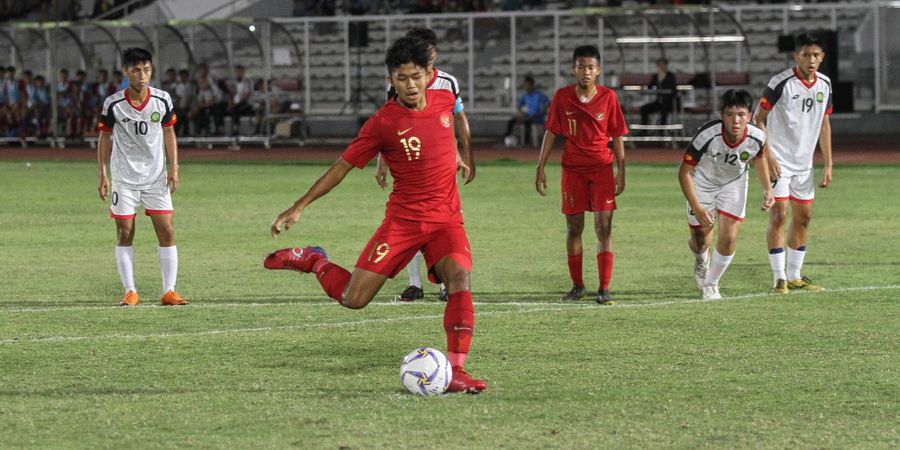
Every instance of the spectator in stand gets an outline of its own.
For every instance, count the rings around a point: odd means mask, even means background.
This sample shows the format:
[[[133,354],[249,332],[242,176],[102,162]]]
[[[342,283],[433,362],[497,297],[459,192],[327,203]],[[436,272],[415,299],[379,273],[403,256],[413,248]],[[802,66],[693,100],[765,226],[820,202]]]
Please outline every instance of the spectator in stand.
[[[112,83],[114,87],[114,92],[124,89],[124,87],[127,87],[127,80],[125,80],[122,72],[118,70],[113,70],[112,75]]]
[[[514,126],[518,123],[524,125],[524,140],[523,144],[528,146],[532,145],[531,140],[531,131],[533,123],[543,125],[545,121],[546,112],[550,102],[549,98],[544,94],[536,89],[534,77],[526,76],[522,86],[525,92],[520,98],[517,105],[519,113],[508,121],[504,142],[512,136]]]
[[[215,85],[211,83],[208,75],[201,75],[198,79],[197,90],[197,97],[189,114],[190,118],[194,123],[197,134],[203,136],[212,135],[216,134],[217,117],[221,103],[221,97],[219,92]]]
[[[102,100],[116,92],[119,84],[109,79],[109,71],[105,69],[99,69],[97,81],[93,85],[93,90],[95,95]]]
[[[656,112],[660,114],[659,124],[668,124],[668,115],[672,112],[675,105],[677,84],[675,74],[667,70],[668,61],[664,58],[660,58],[656,61],[657,71],[653,75],[650,82],[647,87],[651,92],[656,91],[656,97],[654,101],[643,105],[640,109],[641,117],[641,122],[644,126],[649,124],[649,115]]]
[[[238,64],[235,68],[235,77],[232,81],[231,97],[229,99],[227,112],[232,119],[230,134],[236,137],[239,133],[240,127],[239,121],[242,116],[250,116],[254,115],[253,105],[248,101],[253,93],[254,87],[253,81],[245,76],[245,67]]]
[[[109,0],[95,0],[93,10],[91,17],[95,18],[104,14],[105,14],[114,8],[113,1]],[[104,17],[110,19],[115,17]]]
[[[174,87],[177,82],[177,71],[173,68],[168,68],[164,73],[162,84],[161,88],[166,91],[171,93],[174,89]]]
[[[35,133],[40,137],[44,137],[49,134],[50,100],[49,89],[43,76],[37,75],[34,79],[33,85],[28,87],[27,94],[26,113],[30,119],[32,125],[35,129]]]
[[[176,118],[183,119],[176,122],[176,135],[183,136],[193,135],[190,131],[190,120],[188,120],[191,108],[197,96],[197,89],[195,84],[191,81],[189,72],[185,69],[181,69],[178,73],[178,78],[173,90],[169,91],[172,94],[175,107]]]

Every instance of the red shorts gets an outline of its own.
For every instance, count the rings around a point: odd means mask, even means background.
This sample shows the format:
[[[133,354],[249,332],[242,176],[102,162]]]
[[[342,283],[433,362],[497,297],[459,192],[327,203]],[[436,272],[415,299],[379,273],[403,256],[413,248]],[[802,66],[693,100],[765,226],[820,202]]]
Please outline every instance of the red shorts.
[[[392,278],[408,264],[418,251],[422,251],[429,271],[429,280],[435,283],[439,281],[433,272],[433,266],[443,258],[449,256],[469,272],[472,267],[471,251],[464,227],[461,222],[451,223],[429,223],[393,218],[385,218],[360,255],[356,263],[356,268],[378,273]]]
[[[616,209],[615,196],[615,182],[612,164],[606,164],[589,173],[576,173],[563,168],[561,181],[562,193],[562,213],[567,215],[580,214],[589,211],[604,211]]]

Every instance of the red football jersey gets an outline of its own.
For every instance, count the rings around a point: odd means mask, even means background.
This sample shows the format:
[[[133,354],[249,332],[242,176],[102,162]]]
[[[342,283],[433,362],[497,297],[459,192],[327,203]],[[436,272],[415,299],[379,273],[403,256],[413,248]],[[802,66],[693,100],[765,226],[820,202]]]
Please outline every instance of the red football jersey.
[[[393,177],[393,188],[386,206],[386,217],[426,222],[462,222],[461,205],[456,179],[457,167],[457,153],[452,114],[456,99],[451,91],[430,89],[425,91],[427,106],[423,111],[414,111],[403,106],[395,100],[389,101],[367,120],[358,135],[341,157],[358,168],[362,168],[380,152]]]
[[[582,103],[576,93],[576,85],[572,84],[556,91],[549,108],[546,129],[554,133],[565,137],[565,146],[562,158],[562,167],[575,172],[588,172],[600,165],[611,164],[614,159],[608,144],[612,138],[624,136],[629,132],[616,93],[611,89],[598,85],[596,94],[588,103]]]

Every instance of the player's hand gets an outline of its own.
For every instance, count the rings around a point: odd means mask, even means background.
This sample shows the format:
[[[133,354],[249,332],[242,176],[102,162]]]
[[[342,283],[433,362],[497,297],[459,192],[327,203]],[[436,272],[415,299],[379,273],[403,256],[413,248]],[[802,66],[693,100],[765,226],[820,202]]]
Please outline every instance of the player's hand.
[[[475,179],[476,173],[476,169],[474,163],[473,164],[467,165],[468,169],[469,169],[467,174],[465,176],[465,184],[468,184]]]
[[[693,210],[694,214],[697,219],[704,228],[710,228],[714,226],[715,220],[714,215],[704,208],[697,208]]]
[[[375,179],[377,184],[384,190],[387,186],[386,178],[387,174],[386,168],[382,165],[378,165],[376,169]]]
[[[781,178],[781,172],[779,164],[775,160],[774,158],[767,158],[768,165],[769,167],[770,181],[774,182]]]
[[[110,188],[108,177],[104,174],[99,178],[98,188],[99,196],[102,201],[106,201],[109,191],[109,186]]]
[[[832,180],[832,169],[829,167],[824,167],[822,175],[822,179],[819,185],[819,186],[823,188],[827,188],[830,184]]]
[[[542,196],[546,196],[547,188],[546,176],[545,175],[543,166],[538,166],[536,170],[536,174],[535,185],[537,192]]]
[[[170,190],[170,193],[174,193],[177,189],[179,185],[179,178],[177,169],[175,170],[170,170],[168,176],[168,186]]]
[[[625,189],[625,178],[624,173],[619,172],[615,177],[615,195],[617,196],[623,193]]]
[[[472,180],[470,177],[474,177],[474,171],[457,155],[458,170],[461,170],[463,178],[467,180],[466,183]]]
[[[763,202],[760,209],[763,211],[767,211],[773,206],[775,202],[774,193],[770,188],[764,192]]]
[[[274,238],[283,231],[287,231],[294,224],[299,220],[301,214],[301,210],[291,207],[279,214],[273,222],[270,229],[273,238]]]

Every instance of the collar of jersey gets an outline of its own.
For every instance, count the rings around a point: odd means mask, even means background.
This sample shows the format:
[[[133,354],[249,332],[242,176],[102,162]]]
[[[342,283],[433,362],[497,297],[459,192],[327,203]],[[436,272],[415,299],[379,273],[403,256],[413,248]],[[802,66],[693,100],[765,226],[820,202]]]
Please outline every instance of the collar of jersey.
[[[796,66],[792,69],[794,74],[798,80],[800,80],[803,85],[808,89],[813,87],[817,81],[817,74],[815,71],[813,74],[813,80],[810,82],[801,77]]]
[[[748,136],[749,130],[749,124],[745,129],[742,137],[733,145],[728,141],[727,137],[727,133],[723,122],[721,131],[722,135],[723,141],[725,145],[732,149],[736,148],[742,144]]]
[[[128,104],[134,109],[138,111],[142,111],[144,107],[148,104],[152,94],[150,86],[147,87],[148,91],[146,97],[140,106],[135,107],[131,101],[128,87],[125,91],[125,96]]]

